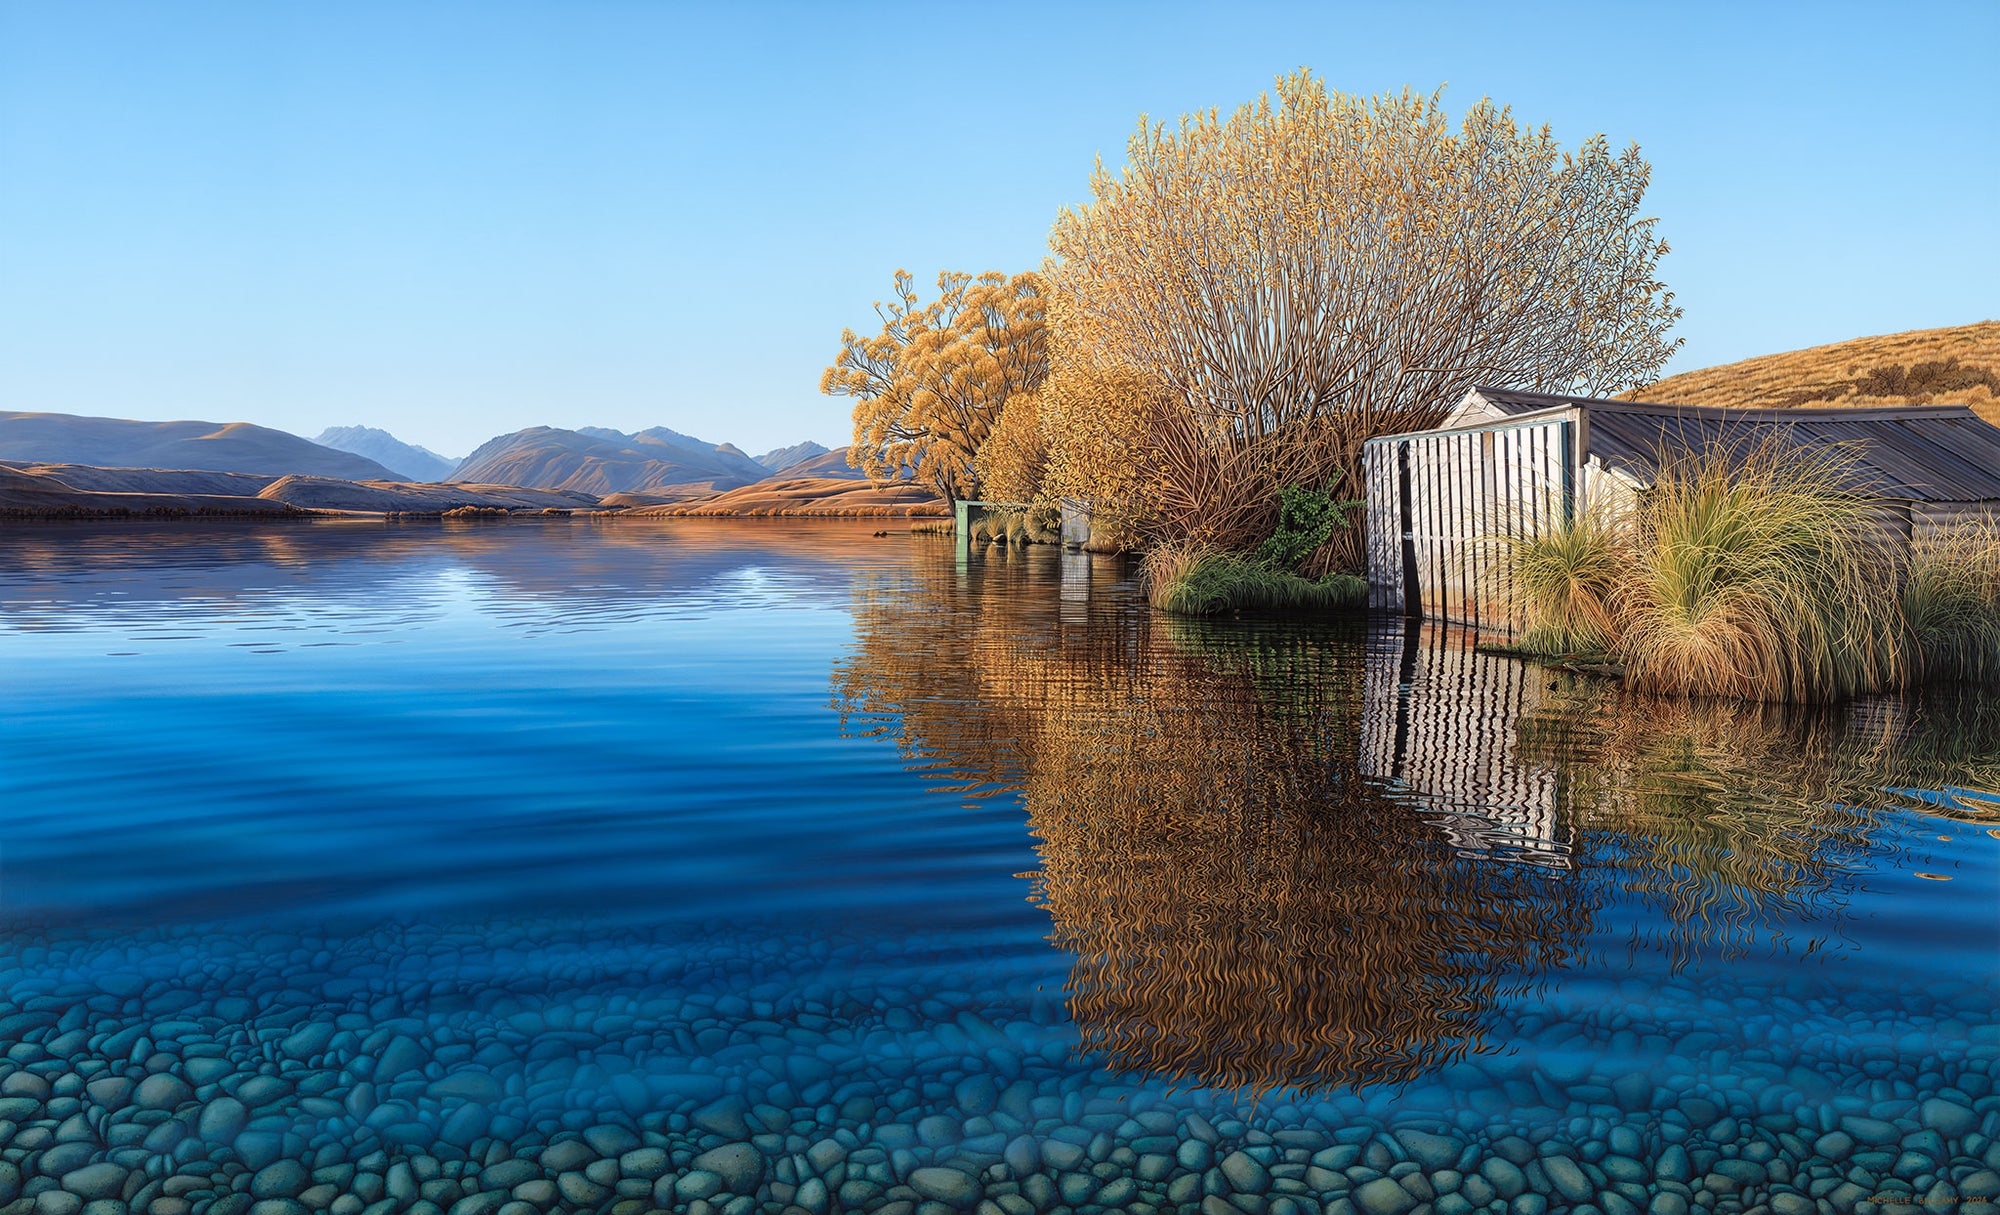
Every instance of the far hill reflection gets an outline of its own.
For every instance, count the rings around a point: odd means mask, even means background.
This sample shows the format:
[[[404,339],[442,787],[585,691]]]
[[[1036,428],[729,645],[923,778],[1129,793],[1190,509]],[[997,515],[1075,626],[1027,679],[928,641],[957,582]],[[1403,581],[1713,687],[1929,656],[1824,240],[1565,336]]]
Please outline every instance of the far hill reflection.
[[[217,619],[243,612],[262,614],[292,603],[318,620],[331,622],[338,607],[369,613],[389,603],[417,618],[442,612],[454,579],[476,584],[479,607],[521,627],[525,636],[622,619],[624,613],[673,613],[739,606],[758,599],[822,604],[860,568],[905,561],[908,537],[876,535],[877,521],[702,520],[699,524],[580,517],[499,521],[382,520],[149,522],[10,525],[4,532],[6,576],[0,583],[0,627],[25,631],[99,625],[212,627]]]
[[[1050,914],[1052,942],[1074,955],[1067,997],[1085,1049],[1108,1064],[1198,1084],[1266,1091],[1399,1083],[1482,1048],[1492,1012],[1543,977],[1611,948],[1675,970],[1748,947],[1835,950],[1857,856],[1879,844],[1888,787],[1935,788],[1990,770],[2000,730],[1980,701],[1877,704],[1813,717],[1629,698],[1610,686],[1475,653],[1465,636],[1339,626],[1175,622],[1135,604],[1118,563],[1073,555],[1003,553],[957,566],[944,545],[926,565],[855,595],[855,650],[835,673],[836,698],[853,731],[893,733],[915,769],[971,796],[1017,793],[1040,846],[1030,897]],[[1649,905],[1652,915],[1605,916],[1620,899]],[[1987,804],[1971,798],[1957,812],[1976,819]]]

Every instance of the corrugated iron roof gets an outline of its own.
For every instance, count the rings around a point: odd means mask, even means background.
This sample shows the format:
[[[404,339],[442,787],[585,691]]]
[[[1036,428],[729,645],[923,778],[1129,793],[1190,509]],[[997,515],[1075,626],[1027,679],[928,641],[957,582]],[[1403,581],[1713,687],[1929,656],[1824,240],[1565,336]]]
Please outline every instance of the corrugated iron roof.
[[[1856,450],[1866,493],[1922,501],[2000,501],[2000,430],[1961,405],[1874,408],[1746,409],[1627,402],[1527,392],[1482,386],[1474,390],[1502,413],[1516,415],[1546,409],[1580,406],[1588,410],[1589,455],[1644,482],[1653,477],[1662,447],[1704,453],[1713,447],[1759,441],[1775,430],[1802,448],[1816,450],[1847,443]]]

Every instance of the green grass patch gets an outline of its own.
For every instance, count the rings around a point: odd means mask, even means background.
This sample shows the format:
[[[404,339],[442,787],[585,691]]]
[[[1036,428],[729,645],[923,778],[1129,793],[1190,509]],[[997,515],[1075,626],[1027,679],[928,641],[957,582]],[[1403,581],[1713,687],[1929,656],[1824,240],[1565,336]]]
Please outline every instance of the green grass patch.
[[[1319,581],[1284,572],[1248,558],[1210,550],[1187,552],[1168,549],[1149,554],[1146,576],[1149,601],[1167,613],[1186,616],[1211,616],[1242,610],[1317,612],[1365,606],[1367,598],[1366,579],[1350,574],[1336,574]]]

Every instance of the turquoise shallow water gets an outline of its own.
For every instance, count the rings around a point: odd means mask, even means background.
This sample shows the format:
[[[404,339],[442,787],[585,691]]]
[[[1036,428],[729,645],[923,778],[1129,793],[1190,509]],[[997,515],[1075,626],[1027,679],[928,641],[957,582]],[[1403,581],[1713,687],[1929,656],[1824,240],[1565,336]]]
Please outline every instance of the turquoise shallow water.
[[[632,526],[559,521],[492,525],[18,527],[0,535],[0,1052],[0,1208],[192,1211],[899,1210],[1178,1210],[1426,1212],[1977,1210],[2000,1192],[2000,1026],[2000,701],[1960,690],[1812,713],[1640,701],[1387,622],[1173,624],[1148,611],[1118,561],[1049,551],[979,554],[862,525],[692,521]]]

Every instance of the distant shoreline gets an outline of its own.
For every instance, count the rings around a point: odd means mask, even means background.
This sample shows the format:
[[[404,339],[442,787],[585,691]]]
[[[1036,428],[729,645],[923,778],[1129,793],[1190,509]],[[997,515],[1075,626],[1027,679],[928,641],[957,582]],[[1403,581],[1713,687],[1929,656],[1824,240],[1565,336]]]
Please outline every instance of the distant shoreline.
[[[499,508],[480,508],[475,511],[418,512],[404,511],[376,512],[285,509],[244,509],[148,507],[119,509],[59,508],[50,509],[0,508],[0,528],[8,524],[65,523],[266,522],[293,524],[317,522],[438,522],[464,525],[564,519],[610,521],[703,519],[876,522],[887,520],[919,521],[950,518],[946,512],[882,508],[839,511],[749,511],[558,508],[507,510]]]

